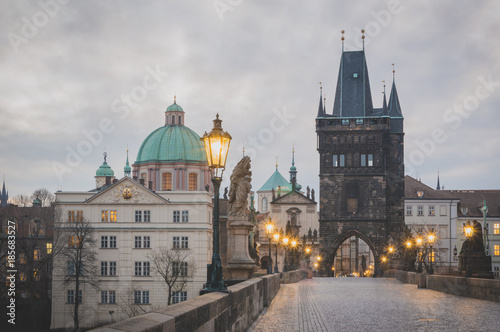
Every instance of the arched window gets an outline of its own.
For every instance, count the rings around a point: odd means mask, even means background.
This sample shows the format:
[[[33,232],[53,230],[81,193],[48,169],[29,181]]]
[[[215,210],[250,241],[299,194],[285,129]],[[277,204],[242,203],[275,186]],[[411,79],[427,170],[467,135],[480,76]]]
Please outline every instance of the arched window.
[[[176,116],[172,115],[172,124],[175,124],[175,117]]]
[[[166,172],[162,174],[162,190],[166,191],[168,190],[172,190],[172,173],[168,172]]]
[[[262,200],[262,212],[267,212],[268,210],[268,200],[265,196]]]
[[[179,114],[178,119],[178,124],[182,124],[181,117]]]

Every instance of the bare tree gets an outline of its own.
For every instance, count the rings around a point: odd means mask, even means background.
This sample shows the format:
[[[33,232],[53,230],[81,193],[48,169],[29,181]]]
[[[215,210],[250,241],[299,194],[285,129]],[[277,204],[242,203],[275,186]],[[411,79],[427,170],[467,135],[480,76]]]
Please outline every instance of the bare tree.
[[[14,196],[11,201],[14,205],[16,205],[20,207],[28,207],[32,205],[32,200],[30,196],[23,194],[18,194]]]
[[[66,269],[67,269],[63,280],[64,285],[70,285],[74,286],[73,316],[74,324],[74,331],[78,331],[80,326],[80,320],[81,314],[79,310],[81,302],[80,293],[83,293],[83,286],[86,284],[98,290],[97,276],[98,272],[96,262],[97,253],[94,249],[97,243],[94,234],[94,230],[91,225],[86,219],[81,221],[58,223],[57,231],[61,234],[61,239],[66,240],[60,242],[59,260],[67,262]]]
[[[154,309],[149,305],[143,305],[135,301],[134,294],[138,289],[133,286],[128,288],[126,292],[121,295],[119,304],[121,311],[129,317],[132,317],[149,312]]]
[[[173,296],[177,293],[185,290],[189,281],[191,281],[195,272],[195,266],[194,262],[190,257],[191,249],[170,249],[162,248],[148,255],[149,260],[152,262],[152,269],[165,281],[168,294],[168,305],[170,305]]]
[[[55,195],[45,188],[40,188],[36,190],[35,190],[31,196],[31,201],[34,201],[37,197],[41,202],[43,207],[46,207],[51,206],[52,202],[56,201],[55,200]]]

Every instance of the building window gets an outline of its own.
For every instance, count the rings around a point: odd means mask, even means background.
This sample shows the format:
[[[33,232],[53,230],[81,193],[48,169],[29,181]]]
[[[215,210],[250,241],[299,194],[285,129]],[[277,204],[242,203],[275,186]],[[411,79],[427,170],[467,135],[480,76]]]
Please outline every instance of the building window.
[[[413,206],[409,205],[407,206],[406,207],[406,215],[408,216],[412,216],[412,207]]]
[[[500,277],[500,266],[494,266],[493,268],[494,276],[496,277]]]
[[[21,264],[26,264],[26,257],[25,253],[21,253],[19,256],[20,265]]]
[[[361,167],[365,167],[367,165],[366,158],[366,154],[361,154],[360,157],[360,165]]]
[[[268,210],[268,200],[265,196],[262,200],[262,210],[263,212],[267,212]]]
[[[116,248],[117,246],[117,240],[116,236],[110,236],[109,239],[109,248]]]
[[[108,215],[108,211],[103,210],[101,214],[101,221],[104,222],[108,222],[109,220]]]
[[[333,155],[333,160],[332,158],[333,162],[333,167],[337,167],[339,166],[338,161],[338,155]]]
[[[171,190],[172,190],[172,173],[168,172],[162,174],[162,190],[166,191]]]
[[[68,246],[71,247],[78,247],[80,244],[80,238],[76,236],[69,236],[68,241]]]
[[[493,234],[500,234],[500,223],[494,223],[493,226]]]
[[[83,220],[83,211],[79,210],[77,211],[71,210],[73,211],[68,211],[68,221],[71,222],[82,222]]]
[[[197,189],[197,174],[195,173],[189,173],[189,191],[196,191]]]
[[[150,236],[135,236],[134,241],[134,248],[150,248]]]
[[[494,246],[494,256],[500,256],[500,245],[496,244]]]
[[[135,248],[142,248],[142,237],[140,236],[135,236],[134,247]]]
[[[150,276],[150,262],[135,262],[135,276]]]
[[[345,155],[342,154],[338,157],[340,157],[339,160],[339,166],[341,167],[345,167]]]
[[[101,276],[107,276],[108,274],[108,262],[101,262]]]
[[[110,210],[110,222],[117,222],[117,212],[116,210],[112,210],[111,212]]]
[[[431,205],[428,208],[429,217],[430,216],[435,216],[435,206]]]
[[[101,236],[101,248],[108,248],[108,236]]]
[[[135,211],[135,222],[142,222],[142,211]]]
[[[67,264],[67,275],[71,275],[69,276],[75,275],[75,266],[73,261],[68,261]]]
[[[418,206],[417,207],[417,216],[424,216],[424,206],[420,205]]]
[[[21,272],[20,275],[20,281],[26,281],[26,276],[25,272]]]
[[[180,211],[173,211],[173,222],[175,223],[179,223],[180,221]]]
[[[39,261],[40,259],[40,251],[39,249],[35,249],[34,252],[33,257],[34,261]]]
[[[178,236],[174,236],[173,239],[173,249],[180,249],[180,237]]]
[[[374,161],[373,154],[368,154],[368,166],[370,167],[374,166]]]
[[[434,262],[435,262],[435,251],[433,251],[429,253],[429,261]]]
[[[51,254],[52,252],[52,243],[46,243],[46,246],[47,254]]]
[[[189,211],[185,210],[183,211],[182,212],[182,222],[185,223],[189,222]]]
[[[101,291],[101,303],[104,304],[115,304],[116,302],[116,291]]]
[[[151,220],[150,215],[151,217],[150,211],[148,210],[143,211],[144,213],[144,222],[150,222]]]
[[[461,211],[463,215],[468,215],[468,209],[469,211],[468,207],[461,207]]]
[[[134,291],[134,303],[137,304],[149,304],[149,291]]]
[[[116,276],[117,268],[117,263],[115,262],[101,262],[101,276]],[[109,271],[108,269],[109,266]]]
[[[144,236],[143,239],[143,248],[150,248],[150,236]]]
[[[67,303],[75,303],[75,291],[73,290],[67,290]],[[82,292],[80,289],[78,292],[78,302],[81,303],[82,303]]]
[[[187,276],[188,272],[188,263],[186,262],[173,262],[172,265],[172,275],[175,276],[180,276],[184,277]]]
[[[33,269],[33,278],[35,281],[39,281],[40,280],[40,276],[39,271],[38,269]]]
[[[187,292],[185,291],[180,291],[182,292],[177,292],[172,295],[172,302],[173,304],[182,302],[187,300]]]
[[[188,249],[189,245],[188,241],[188,237],[182,237],[181,240],[181,248],[184,249]]]

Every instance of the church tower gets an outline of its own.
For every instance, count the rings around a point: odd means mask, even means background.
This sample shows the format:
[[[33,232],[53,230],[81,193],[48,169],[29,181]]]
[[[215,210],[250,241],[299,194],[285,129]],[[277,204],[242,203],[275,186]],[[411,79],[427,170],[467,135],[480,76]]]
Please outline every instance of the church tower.
[[[8,204],[8,192],[6,191],[5,184],[5,177],[4,175],[3,181],[3,185],[2,190],[0,196],[0,207],[6,207]]]
[[[321,239],[323,247],[332,264],[337,250],[343,241],[353,236],[360,238],[367,243],[374,255],[376,268],[380,265],[381,256],[390,241],[395,241],[404,224],[404,169],[403,146],[404,142],[403,119],[395,82],[393,82],[388,104],[384,96],[382,108],[373,108],[365,50],[355,51],[344,51],[343,44],[332,115],[325,112],[320,94],[320,103],[316,119],[317,147],[320,159],[320,213],[319,218]]]

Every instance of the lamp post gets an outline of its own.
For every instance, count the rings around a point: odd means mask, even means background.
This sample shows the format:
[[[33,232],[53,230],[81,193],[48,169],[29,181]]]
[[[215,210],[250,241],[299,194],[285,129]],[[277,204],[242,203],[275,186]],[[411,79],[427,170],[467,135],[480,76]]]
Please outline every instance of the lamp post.
[[[199,292],[202,294],[218,291],[227,292],[227,288],[224,284],[222,266],[219,247],[219,203],[220,185],[222,181],[222,174],[224,170],[231,138],[229,134],[223,131],[221,125],[222,121],[217,113],[216,119],[213,121],[214,127],[210,133],[206,133],[200,138],[204,143],[208,164],[212,174],[211,180],[213,185],[214,193],[213,224],[213,249],[212,262],[207,269],[207,282],[204,286],[204,289]],[[219,174],[219,169],[222,172]]]
[[[296,268],[295,261],[297,257],[296,256],[296,247],[298,243],[297,244],[297,240],[293,239],[292,239],[290,243],[291,246],[293,251],[292,260],[292,270],[295,270]]]
[[[309,271],[310,267],[310,254],[311,250],[308,246],[306,249],[305,247],[306,256],[306,260],[307,268]]]
[[[273,237],[273,231],[274,227],[272,223],[271,222],[271,218],[269,218],[269,220],[267,224],[265,225],[266,229],[266,233],[268,237],[269,241],[269,260],[267,268],[267,274],[272,274],[273,272],[272,267],[271,256],[272,258],[271,249],[271,241]]]
[[[416,239],[417,247],[418,264],[417,271],[418,273],[422,273],[422,261],[423,251],[421,255],[420,250],[421,245],[422,247],[423,240],[422,238],[418,238]]]
[[[287,262],[287,250],[288,246],[289,238],[285,237],[284,239],[283,237],[283,243],[285,252],[284,267],[283,271],[285,272],[288,271]]]
[[[434,258],[433,254],[432,245],[433,244],[435,239],[435,235],[431,234],[428,235],[428,240],[430,249],[429,262],[430,265],[429,270],[429,274],[433,274],[434,273],[433,266],[433,262]]]
[[[279,273],[278,262],[278,247],[280,236],[280,234],[279,233],[275,233],[273,236],[276,243],[275,258],[275,262],[274,273]]]
[[[469,220],[468,220],[463,229],[467,239],[468,244],[467,247],[467,257],[468,255],[467,264],[466,277],[471,277],[472,275],[471,267],[470,265],[471,245],[470,241],[473,235],[474,231],[474,230]]]

